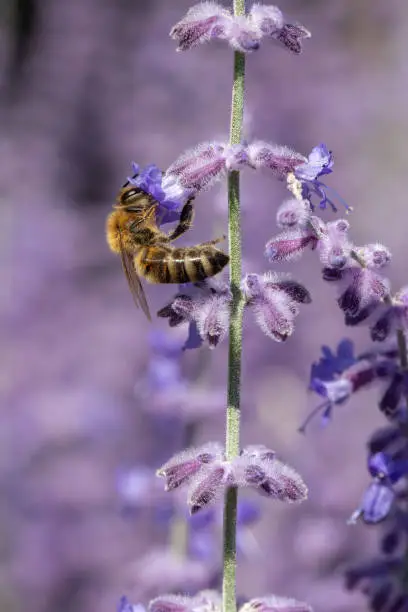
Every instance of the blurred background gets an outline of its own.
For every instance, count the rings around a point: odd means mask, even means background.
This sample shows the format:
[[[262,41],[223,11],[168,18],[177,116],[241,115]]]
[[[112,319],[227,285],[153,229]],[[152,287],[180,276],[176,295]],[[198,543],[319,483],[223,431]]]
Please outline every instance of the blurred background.
[[[201,536],[194,552],[185,541],[184,496],[164,495],[153,471],[187,443],[223,439],[227,343],[214,351],[178,352],[186,330],[168,330],[163,319],[150,326],[134,306],[118,259],[106,247],[104,225],[118,189],[129,174],[131,160],[166,168],[183,150],[203,140],[228,136],[232,55],[221,43],[177,54],[167,32],[189,8],[189,1],[142,0],[1,0],[0,5],[0,179],[2,323],[0,447],[0,610],[28,609],[32,612],[110,612],[122,594],[142,603],[164,591],[191,591],[218,583],[221,539],[219,515],[208,517],[208,524],[193,527]],[[383,421],[375,405],[375,391],[361,393],[355,401],[336,409],[334,421],[323,431],[316,422],[303,437],[296,430],[318,399],[307,394],[310,364],[318,358],[322,343],[335,347],[344,335],[352,336],[359,351],[368,347],[366,330],[345,330],[334,292],[321,281],[317,258],[310,254],[286,268],[311,291],[314,302],[301,310],[294,335],[283,346],[270,341],[248,320],[245,327],[243,385],[243,443],[265,443],[300,471],[310,488],[309,500],[297,508],[248,497],[261,517],[243,524],[238,576],[238,594],[248,598],[272,592],[308,601],[316,610],[361,612],[367,608],[363,596],[343,591],[343,569],[375,549],[376,532],[361,524],[350,528],[346,523],[368,482],[365,443],[370,432]],[[381,241],[393,251],[392,283],[397,288],[406,281],[406,142],[408,134],[408,4],[402,0],[287,0],[279,7],[313,32],[300,58],[267,41],[247,61],[246,137],[283,143],[306,155],[323,141],[335,154],[335,171],[328,181],[355,210],[350,220],[356,244]],[[256,173],[243,175],[244,272],[267,271],[262,245],[276,232],[275,212],[286,193],[283,185]],[[198,199],[195,225],[183,244],[207,240],[226,229],[226,187],[224,183]],[[148,287],[153,312],[173,295],[170,287]]]

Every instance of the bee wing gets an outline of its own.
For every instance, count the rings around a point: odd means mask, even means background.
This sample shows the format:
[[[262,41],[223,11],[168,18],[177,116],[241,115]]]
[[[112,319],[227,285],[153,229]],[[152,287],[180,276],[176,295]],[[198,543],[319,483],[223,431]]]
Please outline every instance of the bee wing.
[[[137,307],[141,307],[147,317],[151,322],[151,316],[144,290],[138,275],[134,267],[131,256],[129,254],[123,247],[121,241],[121,254],[122,266],[134,301]]]

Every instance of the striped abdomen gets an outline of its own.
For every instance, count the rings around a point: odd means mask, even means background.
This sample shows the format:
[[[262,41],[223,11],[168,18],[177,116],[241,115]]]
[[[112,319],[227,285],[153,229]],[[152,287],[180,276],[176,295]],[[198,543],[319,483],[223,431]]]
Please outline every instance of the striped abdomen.
[[[134,265],[139,274],[152,283],[179,283],[196,282],[215,275],[227,265],[229,258],[224,252],[211,245],[200,245],[182,248],[176,248],[169,246],[142,246],[134,257]]]

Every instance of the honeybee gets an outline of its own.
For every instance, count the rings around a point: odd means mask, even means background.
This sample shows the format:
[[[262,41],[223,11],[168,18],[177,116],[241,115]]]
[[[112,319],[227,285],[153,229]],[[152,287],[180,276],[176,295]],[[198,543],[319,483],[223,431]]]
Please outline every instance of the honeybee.
[[[144,278],[151,283],[172,283],[177,284],[201,281],[220,272],[229,263],[229,256],[214,246],[224,240],[225,236],[198,245],[178,248],[169,244],[191,228],[194,214],[193,198],[189,199],[182,209],[177,226],[167,235],[158,226],[156,217],[158,202],[150,195],[128,181],[121,189],[107,221],[106,231],[108,245],[112,251],[121,255],[123,269],[136,306],[141,307],[147,318],[151,320],[149,308],[140,277]]]

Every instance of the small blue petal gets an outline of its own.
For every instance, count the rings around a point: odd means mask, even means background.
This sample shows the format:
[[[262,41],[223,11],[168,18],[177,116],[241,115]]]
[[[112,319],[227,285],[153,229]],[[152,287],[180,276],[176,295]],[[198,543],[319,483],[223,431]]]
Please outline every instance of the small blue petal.
[[[188,336],[186,341],[183,347],[183,350],[191,349],[195,349],[201,347],[203,343],[203,339],[201,337],[198,332],[197,326],[195,322],[190,322],[188,332]]]
[[[368,487],[364,495],[361,508],[362,516],[364,522],[371,524],[379,523],[387,517],[390,511],[395,498],[395,493],[390,487],[380,481],[375,480]]]
[[[117,608],[117,612],[145,612],[145,607],[141,604],[134,605],[130,603],[127,597],[123,596],[120,600]]]

